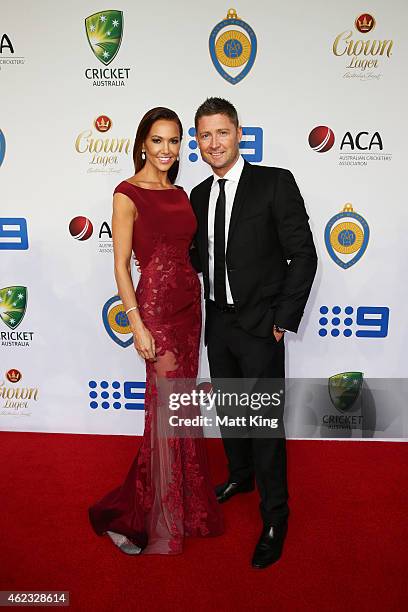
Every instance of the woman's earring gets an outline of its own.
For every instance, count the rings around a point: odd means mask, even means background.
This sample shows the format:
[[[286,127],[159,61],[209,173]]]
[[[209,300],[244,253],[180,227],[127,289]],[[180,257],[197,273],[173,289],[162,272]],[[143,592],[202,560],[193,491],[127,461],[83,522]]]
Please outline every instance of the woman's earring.
[[[145,160],[146,158],[145,152],[146,151],[142,150],[141,155],[142,160]]]
[[[179,161],[179,156],[178,154],[176,160]]]

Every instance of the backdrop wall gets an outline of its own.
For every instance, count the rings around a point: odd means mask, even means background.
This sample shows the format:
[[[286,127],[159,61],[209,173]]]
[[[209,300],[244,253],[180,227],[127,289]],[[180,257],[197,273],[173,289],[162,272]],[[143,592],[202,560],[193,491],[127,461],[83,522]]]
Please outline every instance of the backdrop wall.
[[[0,335],[0,426],[1,430],[131,434],[142,434],[144,365],[133,348],[116,290],[110,230],[113,188],[133,173],[132,148],[138,122],[147,109],[162,104],[178,111],[185,129],[178,182],[188,191],[210,173],[196,149],[192,128],[195,109],[209,95],[225,96],[237,106],[245,133],[241,152],[251,162],[288,168],[293,172],[305,200],[319,257],[318,272],[299,334],[286,334],[288,377],[326,380],[341,372],[360,372],[381,391],[374,405],[378,423],[387,414],[380,431],[373,426],[369,437],[404,439],[406,432],[402,379],[406,378],[406,322],[407,209],[404,183],[407,122],[401,121],[407,105],[406,64],[408,56],[405,28],[407,9],[403,0],[364,3],[315,0],[306,4],[298,0],[288,3],[239,1],[226,19],[230,6],[213,0],[200,4],[179,0],[171,4],[158,0],[153,4],[122,0],[108,9],[99,2],[75,0],[65,5],[45,0],[23,1],[2,7],[0,67],[1,98],[0,131],[1,224]],[[360,429],[345,427],[337,436],[366,438]],[[331,437],[321,426],[319,413],[312,436]],[[201,375],[209,374],[205,354],[202,349]],[[304,398],[299,397],[293,412],[302,411]],[[294,425],[288,435],[301,435]],[[333,404],[334,413],[345,415]],[[326,391],[324,406],[331,401]]]

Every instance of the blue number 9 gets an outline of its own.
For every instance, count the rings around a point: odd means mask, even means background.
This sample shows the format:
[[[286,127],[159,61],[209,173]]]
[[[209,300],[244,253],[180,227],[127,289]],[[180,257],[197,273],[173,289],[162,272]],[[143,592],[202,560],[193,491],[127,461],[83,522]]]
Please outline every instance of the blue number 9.
[[[386,337],[388,333],[389,311],[389,307],[376,307],[362,306],[357,309],[356,324],[359,326],[371,327],[376,329],[357,330],[356,335],[358,337],[363,337],[382,338]],[[370,315],[378,315],[374,317]]]
[[[263,151],[263,132],[262,128],[258,127],[243,127],[242,132],[244,136],[251,136],[254,138],[248,139],[242,139],[239,146],[243,157],[247,161],[256,163],[262,161]]]

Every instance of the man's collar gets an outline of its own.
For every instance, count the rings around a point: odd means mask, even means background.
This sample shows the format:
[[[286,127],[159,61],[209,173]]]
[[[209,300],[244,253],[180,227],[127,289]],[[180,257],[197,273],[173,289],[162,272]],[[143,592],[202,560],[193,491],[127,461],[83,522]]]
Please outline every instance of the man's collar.
[[[240,154],[238,158],[232,168],[223,176],[225,177],[220,177],[213,172],[213,185],[221,178],[234,182],[239,182],[244,165],[244,160]]]

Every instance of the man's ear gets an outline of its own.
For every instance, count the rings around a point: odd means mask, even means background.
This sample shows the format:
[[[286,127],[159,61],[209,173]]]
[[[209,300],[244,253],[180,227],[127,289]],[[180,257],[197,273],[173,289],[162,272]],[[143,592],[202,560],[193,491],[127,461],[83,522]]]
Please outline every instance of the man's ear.
[[[238,126],[237,131],[238,141],[240,142],[242,138],[242,126]]]

